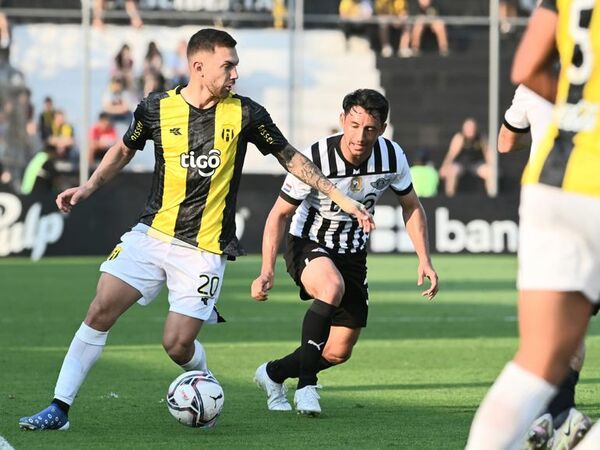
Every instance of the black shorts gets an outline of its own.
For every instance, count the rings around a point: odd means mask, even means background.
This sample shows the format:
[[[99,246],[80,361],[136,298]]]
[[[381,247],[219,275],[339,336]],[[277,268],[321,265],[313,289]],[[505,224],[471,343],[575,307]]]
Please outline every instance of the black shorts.
[[[304,269],[309,262],[319,257],[328,257],[334,264],[342,276],[345,284],[345,293],[332,319],[332,325],[348,327],[352,329],[366,327],[368,312],[368,294],[366,252],[347,254],[335,253],[313,241],[288,235],[287,247],[284,255],[288,272],[300,289],[300,296],[302,300],[308,300],[312,298],[303,287],[301,281],[301,276]]]

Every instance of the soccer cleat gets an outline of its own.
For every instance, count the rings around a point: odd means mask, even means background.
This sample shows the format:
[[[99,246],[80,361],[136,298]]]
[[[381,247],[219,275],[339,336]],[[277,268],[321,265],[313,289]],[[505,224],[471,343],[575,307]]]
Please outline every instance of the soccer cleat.
[[[318,416],[321,412],[321,408],[318,400],[320,397],[317,392],[318,386],[309,385],[295,391],[294,402],[298,414],[303,414],[311,416]]]
[[[269,410],[274,411],[290,411],[292,408],[286,397],[287,387],[283,384],[277,383],[268,376],[266,369],[267,363],[264,363],[258,367],[255,373],[254,382],[267,393],[267,405]]]
[[[547,413],[535,420],[529,430],[526,441],[523,447],[523,450],[528,450],[549,449],[551,441],[554,431],[553,426],[553,422],[551,414]]]
[[[50,406],[36,414],[28,417],[22,417],[19,421],[19,425],[22,430],[57,430],[64,431],[68,430],[70,423],[67,414],[54,404],[51,404]]]
[[[570,450],[576,447],[576,446],[590,429],[592,425],[592,420],[587,416],[583,414],[574,408],[571,408],[568,416],[564,423],[554,432],[554,441],[551,448],[553,450]]]

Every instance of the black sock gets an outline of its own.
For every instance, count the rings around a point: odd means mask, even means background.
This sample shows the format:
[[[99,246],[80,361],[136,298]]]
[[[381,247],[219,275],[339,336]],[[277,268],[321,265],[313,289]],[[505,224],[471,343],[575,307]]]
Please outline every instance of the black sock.
[[[332,317],[337,307],[329,304],[317,299],[315,299],[305,315],[302,327],[302,334],[298,386],[298,390],[308,385],[316,385],[317,381],[317,373],[320,359],[329,335],[331,325]]]
[[[575,407],[575,387],[579,378],[579,372],[572,369],[570,369],[568,376],[559,387],[558,392],[552,400],[548,407],[548,412],[552,415],[555,429],[561,426],[567,415],[562,413],[569,410],[570,408]]]
[[[62,401],[55,398],[54,398],[51,403],[55,405],[60,409],[66,414],[68,414],[70,407],[70,405]]]
[[[267,363],[266,370],[269,378],[277,383],[282,383],[289,378],[298,378],[300,369],[300,357],[302,348],[298,347],[295,351],[277,360]],[[325,370],[335,365],[321,356],[318,362],[317,371],[318,372]]]

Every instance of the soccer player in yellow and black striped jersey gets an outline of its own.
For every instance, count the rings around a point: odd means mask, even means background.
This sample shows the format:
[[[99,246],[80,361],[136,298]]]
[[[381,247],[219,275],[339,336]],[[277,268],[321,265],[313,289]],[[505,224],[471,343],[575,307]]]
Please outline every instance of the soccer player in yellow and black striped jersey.
[[[123,139],[109,150],[87,183],[65,191],[57,197],[57,206],[66,213],[118,173],[149,138],[154,141],[156,159],[152,189],[138,224],[122,236],[121,241],[100,268],[103,273],[84,322],[76,333],[62,366],[51,405],[40,413],[19,419],[23,429],[65,429],[69,427],[68,410],[88,372],[100,355],[106,342],[108,331],[123,312],[136,302],[147,304],[156,297],[164,284],[168,284],[170,309],[164,327],[163,346],[171,358],[185,370],[208,370],[203,347],[196,338],[204,322],[217,322],[220,318],[214,307],[220,293],[226,260],[242,254],[235,236],[235,204],[247,142],[253,142],[263,154],[273,154],[288,171],[328,196],[356,219],[367,233],[375,224],[364,206],[341,193],[310,160],[294,149],[285,139],[262,106],[233,92],[239,59],[235,48],[236,42],[227,32],[203,28],[190,39],[187,50],[190,83],[168,92],[152,94],[142,101],[135,112],[135,119]]]
[[[592,310],[600,301],[600,161],[600,3],[596,0],[544,0],[534,13],[515,57],[512,74],[513,83],[522,83],[555,104],[552,123],[524,172],[520,211],[519,273],[518,280],[520,345],[515,357],[504,369],[482,403],[474,419],[467,446],[469,450],[519,448],[531,423],[546,406],[567,374],[569,363],[585,334]],[[596,426],[586,435],[591,425],[590,419],[572,409],[567,420],[568,426],[555,431],[553,448],[600,449],[600,427]],[[549,62],[556,46],[560,56],[560,75],[556,77]]]

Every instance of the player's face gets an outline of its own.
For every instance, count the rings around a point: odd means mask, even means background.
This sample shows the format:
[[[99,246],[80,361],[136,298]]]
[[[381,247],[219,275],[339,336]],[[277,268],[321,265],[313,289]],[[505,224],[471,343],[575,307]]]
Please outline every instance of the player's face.
[[[378,137],[385,131],[386,125],[381,123],[379,119],[371,115],[363,108],[359,106],[353,106],[348,113],[342,113],[340,117],[340,124],[343,130],[342,144],[349,153],[355,157],[359,157],[370,151]]]
[[[214,52],[200,52],[194,57],[200,64],[195,66],[195,61],[192,62],[192,69],[199,68],[202,82],[212,95],[217,98],[224,98],[228,96],[238,78],[237,66],[240,61],[235,48],[222,47],[216,46]]]

